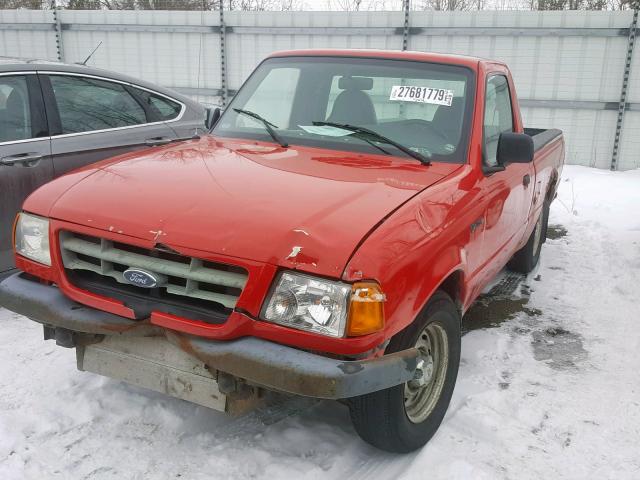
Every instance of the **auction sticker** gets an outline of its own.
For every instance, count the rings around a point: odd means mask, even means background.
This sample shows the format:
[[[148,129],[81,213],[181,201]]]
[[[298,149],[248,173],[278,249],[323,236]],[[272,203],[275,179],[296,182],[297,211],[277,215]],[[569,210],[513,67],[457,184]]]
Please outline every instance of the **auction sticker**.
[[[447,106],[451,106],[453,98],[453,90],[428,87],[408,86],[393,86],[391,90],[390,100],[434,104]]]

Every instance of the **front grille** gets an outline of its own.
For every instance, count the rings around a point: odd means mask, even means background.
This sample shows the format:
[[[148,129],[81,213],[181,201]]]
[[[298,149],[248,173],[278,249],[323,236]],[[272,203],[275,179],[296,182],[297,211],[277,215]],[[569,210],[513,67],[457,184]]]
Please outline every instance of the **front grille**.
[[[242,268],[181,255],[166,248],[148,249],[100,238],[69,232],[60,232],[60,243],[63,262],[69,280],[81,288],[121,300],[136,311],[136,317],[149,316],[151,309],[207,321],[207,312],[212,312],[214,319],[226,318],[235,306],[247,280],[247,272]],[[144,288],[131,285],[123,278],[123,272],[131,267],[166,276],[166,281],[154,288]],[[195,313],[189,314],[189,309]]]

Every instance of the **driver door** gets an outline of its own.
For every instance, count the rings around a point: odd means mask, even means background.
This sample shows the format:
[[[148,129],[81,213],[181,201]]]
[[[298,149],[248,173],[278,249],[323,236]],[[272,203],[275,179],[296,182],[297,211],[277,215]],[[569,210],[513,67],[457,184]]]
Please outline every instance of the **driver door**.
[[[503,166],[504,170],[488,174],[483,181],[483,198],[487,202],[484,218],[483,259],[485,263],[485,278],[494,276],[504,265],[514,252],[523,235],[532,199],[534,174],[532,163],[510,163],[506,162]],[[510,82],[505,74],[490,74],[486,82],[483,149],[484,153],[484,163],[486,167],[499,167],[497,159],[497,150],[500,133],[516,131],[517,124],[512,105],[513,95],[510,94]]]

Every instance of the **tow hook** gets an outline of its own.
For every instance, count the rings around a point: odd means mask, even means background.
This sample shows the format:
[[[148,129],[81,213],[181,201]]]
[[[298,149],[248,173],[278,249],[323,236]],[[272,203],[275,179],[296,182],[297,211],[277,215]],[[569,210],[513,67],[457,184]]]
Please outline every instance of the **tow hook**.
[[[415,388],[419,388],[424,386],[430,382],[433,375],[433,367],[434,369],[433,360],[431,355],[422,355],[417,364],[416,369],[414,373],[414,378],[408,382],[410,387]]]
[[[55,340],[56,345],[66,348],[73,348],[98,343],[104,338],[104,335],[84,334],[59,327],[55,327],[47,325],[43,325],[44,340]]]

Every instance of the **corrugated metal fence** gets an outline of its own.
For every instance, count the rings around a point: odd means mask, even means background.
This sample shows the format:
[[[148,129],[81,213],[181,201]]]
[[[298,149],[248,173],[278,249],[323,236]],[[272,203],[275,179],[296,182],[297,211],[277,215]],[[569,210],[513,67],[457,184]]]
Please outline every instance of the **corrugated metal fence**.
[[[225,12],[223,17],[217,12],[117,11],[14,11],[0,11],[0,55],[80,62],[100,42],[104,42],[89,64],[125,73],[179,90],[205,103],[222,104],[224,95],[232,95],[261,59],[275,50],[319,47],[401,49],[405,40],[409,50],[458,53],[504,60],[513,71],[526,125],[530,127],[555,127],[564,130],[568,144],[567,159],[569,163],[624,170],[640,167],[640,47],[633,49],[638,12],[585,12],[410,12],[408,25],[402,12]]]

